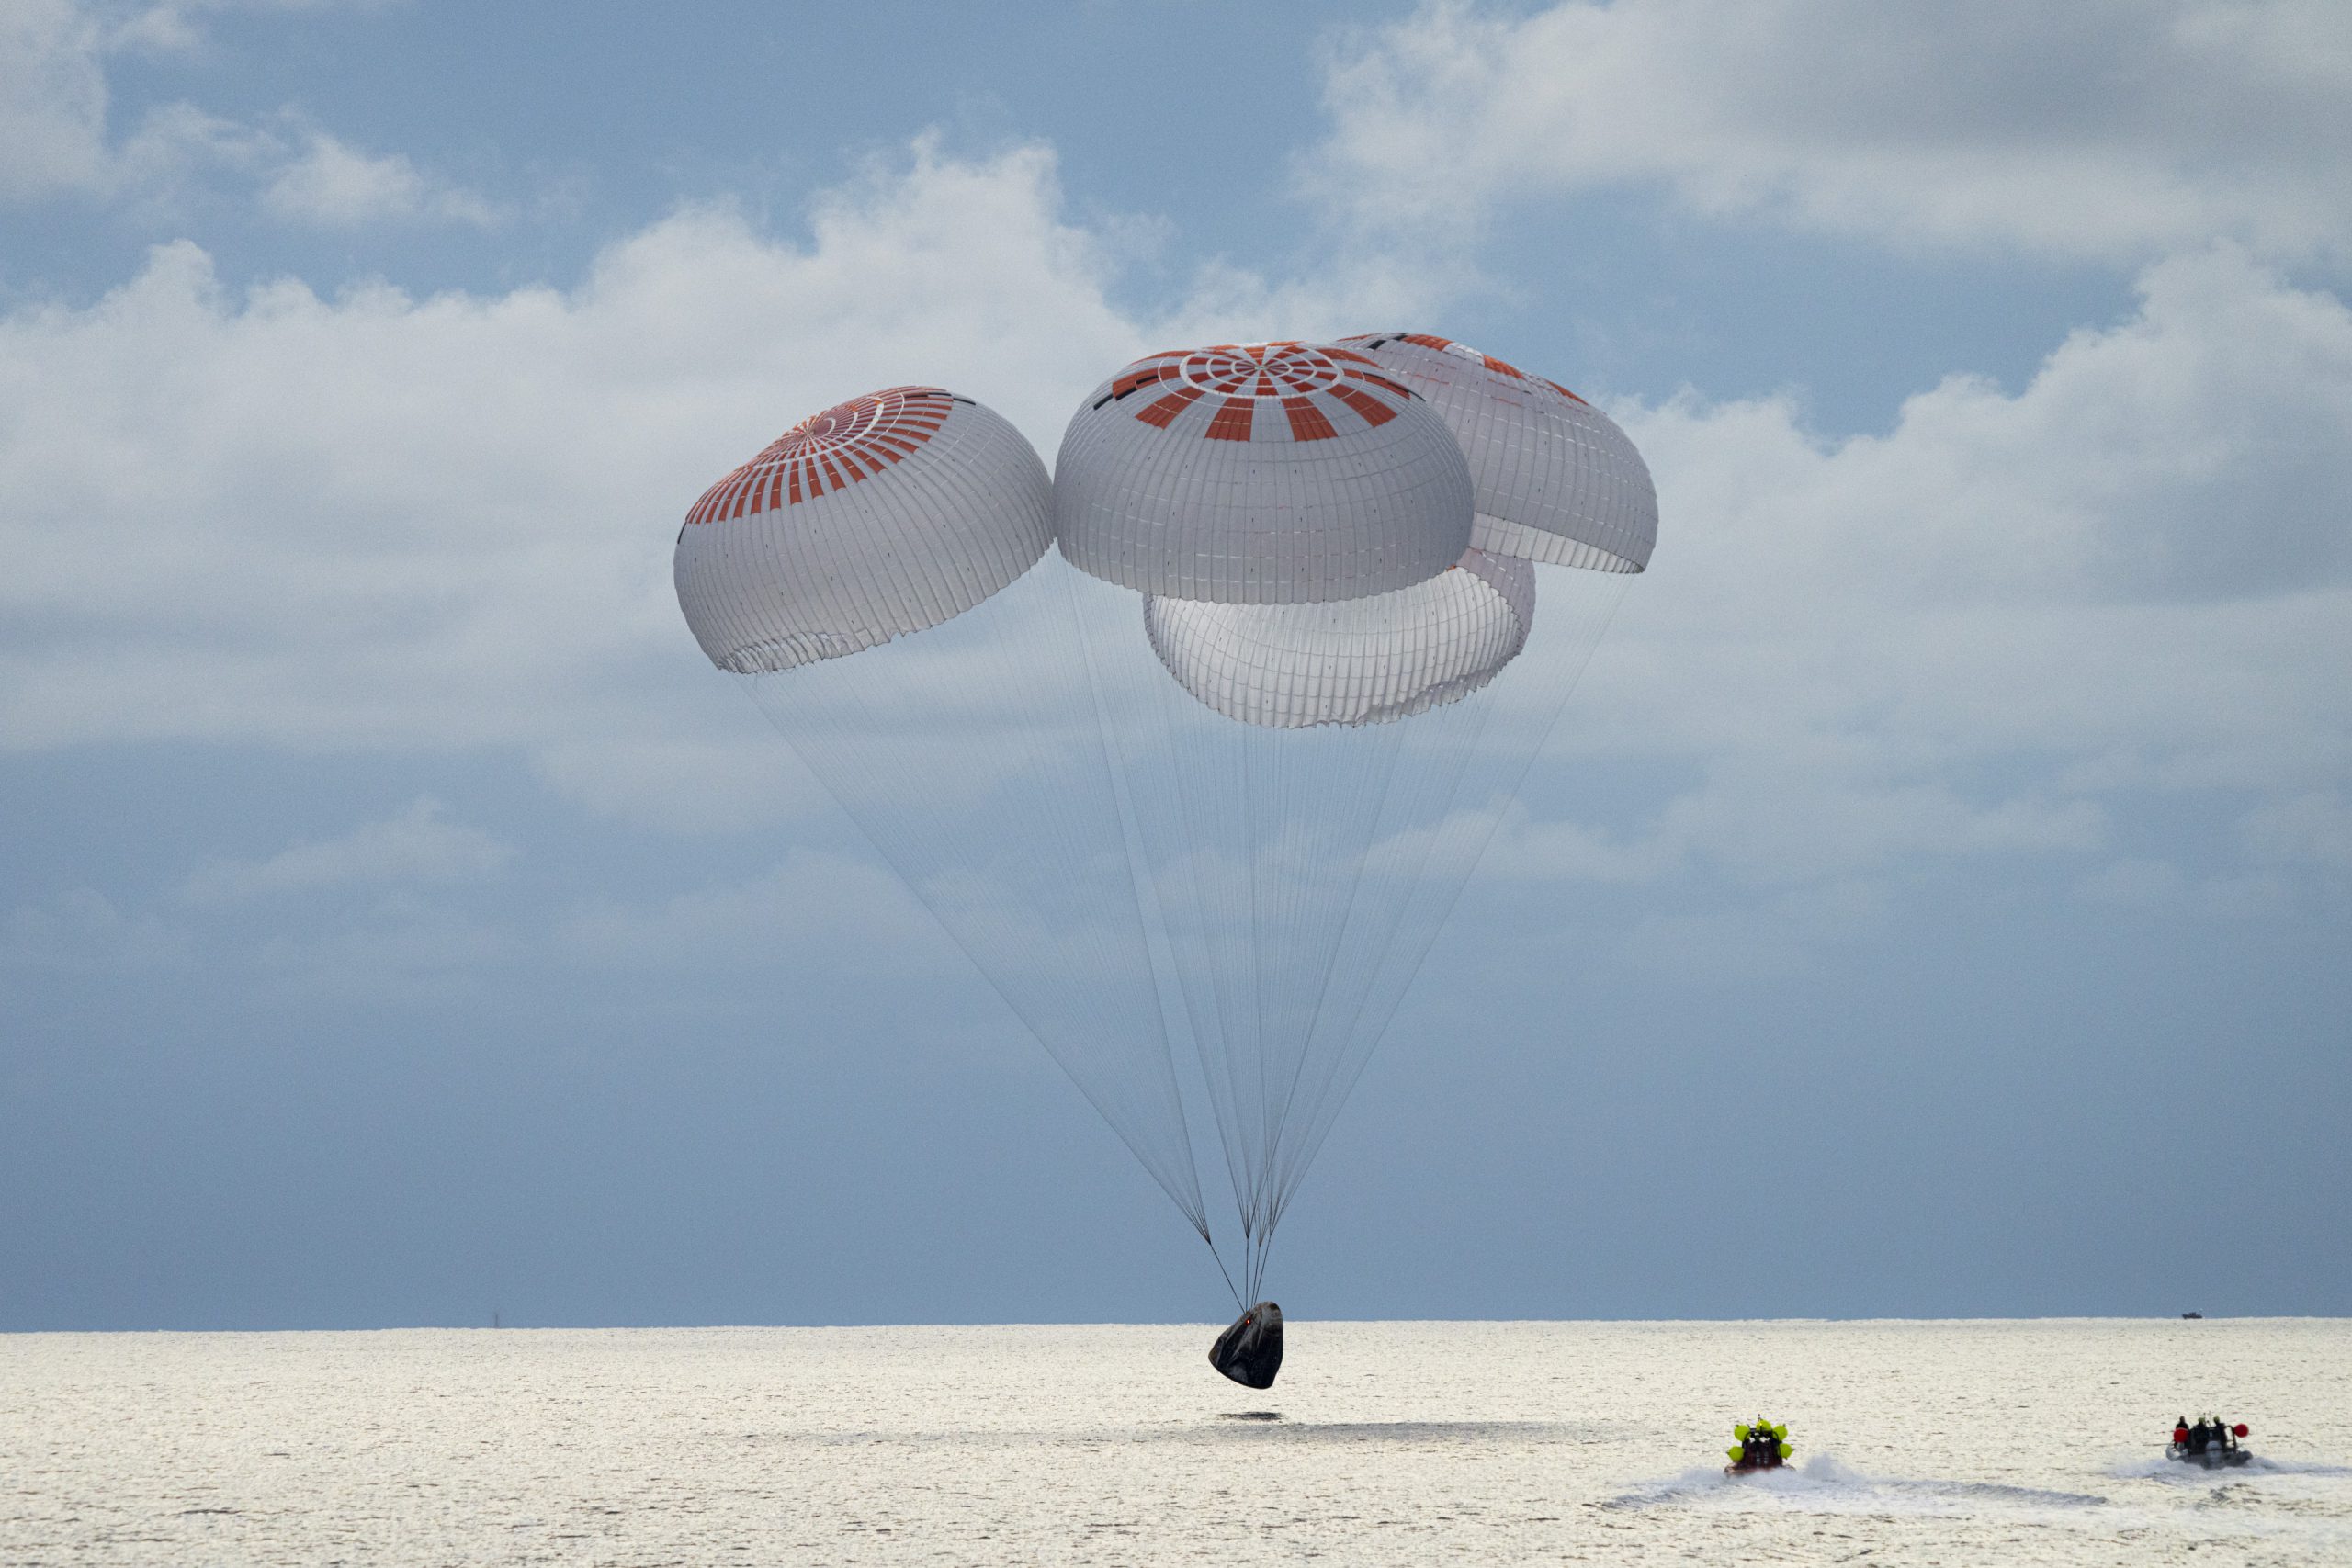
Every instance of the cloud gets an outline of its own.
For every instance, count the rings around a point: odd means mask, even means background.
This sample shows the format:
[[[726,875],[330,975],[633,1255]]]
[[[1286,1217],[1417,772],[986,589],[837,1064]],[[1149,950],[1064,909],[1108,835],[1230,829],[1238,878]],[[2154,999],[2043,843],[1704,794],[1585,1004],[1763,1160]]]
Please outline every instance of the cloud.
[[[2106,818],[2097,802],[2013,795],[1974,800],[1938,784],[1831,765],[1733,754],[1710,770],[1705,784],[1668,799],[1645,834],[1622,840],[1578,822],[1512,818],[1498,825],[1489,863],[1494,876],[1512,880],[1643,883],[1662,880],[1702,861],[1758,884],[1780,885],[1869,872],[1920,857],[2066,853],[2097,849],[2105,840]]]
[[[119,975],[187,967],[192,947],[186,934],[153,914],[127,914],[102,893],[84,886],[70,890],[49,902],[20,905],[0,921],[0,964],[99,975]]]
[[[14,0],[0,11],[0,203],[74,195],[168,207],[180,193],[200,179],[223,173],[260,183],[260,205],[281,220],[345,229],[373,223],[441,221],[486,226],[499,220],[498,209],[483,198],[421,172],[404,155],[368,155],[288,113],[276,124],[237,122],[183,101],[154,106],[118,141],[109,134],[108,61],[126,51],[190,51],[204,43],[203,17],[230,9],[295,11],[374,4],[376,0],[191,0],[167,5],[109,5],[92,0]]]
[[[1658,880],[1696,871],[1762,888],[1872,874],[1928,859],[1995,855],[2064,861],[2104,849],[2112,821],[2152,795],[2210,791],[2248,811],[2248,848],[2278,863],[2331,863],[2352,743],[2340,672],[2352,666],[2352,532],[2339,499],[2352,490],[2352,312],[2224,247],[2148,268],[2133,320],[2068,337],[2020,392],[1958,378],[1909,399],[1891,434],[1824,442],[1781,400],[1619,408],[1658,479],[1664,524],[1653,569],[1632,585],[1558,740],[1559,768],[1615,758],[1664,781],[1653,806],[1601,820],[1506,823],[1492,874],[1594,882]],[[2154,873],[2116,873],[2113,896],[2146,890]]]
[[[206,40],[203,20],[209,16],[240,11],[290,13],[330,10],[377,10],[401,4],[403,0],[82,0],[82,8],[107,21],[110,39],[118,46],[135,46],[162,51],[187,51],[201,47]]]
[[[2242,826],[2247,840],[2256,854],[2267,861],[2312,863],[2352,873],[2352,800],[2338,791],[2316,791],[2266,803],[2248,815]]]
[[[1166,337],[1264,329],[1285,300],[1340,323],[1368,298],[1350,276],[1210,284],[1156,321],[1114,304],[1117,267],[1098,232],[1066,218],[1048,149],[958,160],[927,141],[815,202],[805,240],[764,236],[727,208],[692,208],[610,245],[578,288],[418,298],[374,285],[326,299],[293,281],[229,295],[194,245],[160,247],[141,276],[87,309],[25,309],[0,323],[0,745],[19,750],[173,739],[338,750],[518,752],[590,807],[673,829],[722,830],[808,808],[814,796],[695,652],[673,606],[668,551],[685,501],[795,418],[877,384],[936,381],[1000,408],[1049,454],[1076,397],[1105,370]],[[2352,487],[2352,311],[2226,244],[2146,267],[2132,320],[2067,337],[2019,392],[1962,378],[1920,391],[1888,434],[1825,442],[1781,400],[1619,407],[1660,481],[1666,531],[1653,570],[1632,584],[1551,764],[1635,761],[1668,781],[1650,807],[1589,822],[1516,824],[1506,840],[1522,869],[1604,883],[1705,874],[1758,889],[1861,882],[1922,857],[2095,857],[2118,814],[2146,791],[2229,791],[2244,811],[2346,785],[2352,745],[2334,672],[2352,665],[2352,545],[2337,499]],[[1547,588],[1533,658],[1562,602]]]
[[[369,156],[322,132],[312,131],[302,154],[279,167],[262,192],[263,206],[278,217],[325,227],[350,228],[374,223],[443,220],[489,227],[499,220],[496,210],[481,197],[422,175],[404,155]]]
[[[1382,225],[1476,226],[1498,204],[1538,193],[1653,186],[1703,212],[1770,219],[1897,245],[2012,248],[2041,255],[2133,262],[2224,235],[2278,256],[2352,255],[2352,204],[2345,198],[2339,150],[2352,141],[2352,12],[2330,0],[2206,5],[2111,0],[2060,6],[2017,3],[1954,8],[1880,6],[1866,0],[1779,0],[1727,9],[1701,0],[1571,1],[1524,13],[1436,0],[1400,23],[1363,33],[1335,54],[1325,84],[1333,132],[1306,163],[1306,178],[1329,198]]]
[[[1663,911],[1642,914],[1615,946],[1616,954],[1626,963],[1684,981],[1731,981],[1784,975],[1805,969],[1825,949],[1863,939],[1883,922],[1892,903],[1883,886],[1870,881],[1837,880],[1782,891],[1752,901],[1721,900],[1702,911]]]
[[[560,792],[599,818],[656,823],[666,832],[684,835],[721,835],[821,809],[826,796],[787,750],[762,729],[749,704],[724,702],[725,693],[702,694],[711,698],[707,734],[662,734],[663,725],[644,724],[641,737],[587,732],[570,739],[550,739],[535,753],[538,770]]]
[[[0,11],[0,200],[20,200],[102,184],[108,173],[106,126],[107,90],[102,62],[103,32],[74,0],[14,0]]]
[[[571,961],[605,972],[678,971],[702,974],[754,970],[774,964],[779,953],[824,953],[831,965],[855,964],[861,957],[904,975],[910,954],[929,954],[942,966],[956,962],[946,939],[902,883],[869,860],[797,850],[776,869],[747,881],[697,889],[646,906],[598,899],[576,907],[560,920],[554,936],[555,950]]]
[[[512,749],[610,809],[675,826],[734,825],[763,808],[757,781],[776,779],[774,743],[696,654],[676,610],[668,560],[678,518],[708,482],[804,415],[876,386],[932,381],[988,401],[1050,453],[1075,399],[1109,369],[1153,345],[1164,326],[1110,303],[1115,271],[1092,231],[1064,220],[1053,154],[1037,145],[965,162],[926,142],[816,201],[805,242],[771,239],[727,208],[693,208],[610,245],[577,288],[417,297],[367,285],[331,299],[288,280],[232,296],[193,243],[159,246],[140,276],[87,309],[28,308],[0,320],[0,748],[44,750],[108,739],[196,739],[344,750]],[[788,810],[806,790],[783,787],[765,808]],[[1193,329],[1234,328],[1186,304]]]
[[[2093,902],[2129,908],[2156,908],[2177,903],[2187,896],[2191,884],[2178,866],[2168,861],[2135,856],[2115,860],[2080,881],[2076,890],[2079,897]]]
[[[2236,872],[2210,876],[2191,876],[2168,861],[2126,856],[2081,879],[2075,889],[2076,897],[2089,903],[2145,914],[2187,914],[2202,919],[2230,921],[2278,916],[2293,906],[2289,883],[2275,871]]]
[[[447,1003],[477,996],[501,973],[523,967],[535,954],[528,933],[460,908],[397,896],[376,901],[349,919],[316,927],[273,926],[257,934],[211,938],[215,969],[245,976],[273,1000],[325,998],[339,1004],[366,999],[405,1008]]]
[[[450,821],[440,802],[424,796],[385,820],[365,824],[341,838],[300,843],[258,862],[211,861],[187,882],[182,897],[193,903],[223,903],[334,889],[467,882],[495,874],[514,856],[513,847],[479,829]]]

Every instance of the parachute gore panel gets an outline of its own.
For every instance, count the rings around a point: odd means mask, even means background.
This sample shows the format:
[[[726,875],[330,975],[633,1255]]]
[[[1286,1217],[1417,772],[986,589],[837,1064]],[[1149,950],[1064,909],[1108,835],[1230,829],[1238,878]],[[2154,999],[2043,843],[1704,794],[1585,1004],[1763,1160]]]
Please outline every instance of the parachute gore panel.
[[[1657,539],[1657,508],[1651,475],[1632,443],[1613,422],[1564,387],[1452,340],[1425,333],[1379,333],[1341,339],[1340,347],[1362,353],[1427,401],[1454,434],[1466,457],[1474,483],[1477,518],[1472,544],[1484,550],[1538,561],[1611,571],[1642,571]]]
[[[1389,592],[1431,578],[1455,562],[1471,541],[1469,469],[1452,434],[1426,404],[1361,353],[1299,343],[1271,343],[1161,353],[1138,360],[1096,389],[1075,415],[1062,442],[1055,480],[1056,536],[1062,554],[1082,571],[1147,593],[1226,604],[1316,604]]]
[[[674,574],[681,607],[705,653],[721,669],[748,675],[847,655],[942,623],[991,596],[1035,565],[1051,542],[1051,486],[1041,461],[1025,438],[992,411],[934,387],[899,387],[854,399],[805,420],[708,490],[689,512],[675,546]]]
[[[1195,698],[1232,719],[1273,728],[1379,723],[1411,716],[1478,690],[1523,649],[1532,622],[1536,575],[1529,562],[1467,550],[1455,569],[1395,592],[1322,604],[1235,605],[1150,597],[1144,605],[1147,633],[1163,665]]]

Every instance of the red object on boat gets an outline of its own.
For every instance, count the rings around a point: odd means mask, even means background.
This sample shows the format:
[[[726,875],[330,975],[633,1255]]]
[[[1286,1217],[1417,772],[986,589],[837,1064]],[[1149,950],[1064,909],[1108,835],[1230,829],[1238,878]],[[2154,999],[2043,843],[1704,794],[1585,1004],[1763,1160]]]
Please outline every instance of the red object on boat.
[[[2177,1426],[2173,1430],[2172,1440],[2176,1443],[2186,1445],[2188,1438],[2188,1428],[2185,1426]]]
[[[2250,1430],[2247,1425],[2244,1423],[2238,1423],[2233,1428],[2233,1435],[2241,1438],[2250,1436]]]

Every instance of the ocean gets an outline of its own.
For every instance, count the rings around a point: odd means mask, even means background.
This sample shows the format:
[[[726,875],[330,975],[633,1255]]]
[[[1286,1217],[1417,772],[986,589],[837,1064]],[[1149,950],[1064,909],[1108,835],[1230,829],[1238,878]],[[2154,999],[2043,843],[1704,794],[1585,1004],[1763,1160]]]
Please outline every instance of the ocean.
[[[999,1564],[1709,1562],[2104,1564],[2352,1562],[2352,1321],[2323,1320],[1657,1323],[1327,1323],[1292,1318],[1282,1380],[1263,1393],[1225,1382],[1204,1361],[1216,1325],[0,1335],[0,1562],[8,1564]],[[2191,1471],[2160,1457],[2175,1416],[2212,1411],[2250,1424],[2255,1463],[2233,1472]],[[1720,1473],[1734,1422],[1759,1414],[1789,1426],[1792,1471],[1735,1481]]]

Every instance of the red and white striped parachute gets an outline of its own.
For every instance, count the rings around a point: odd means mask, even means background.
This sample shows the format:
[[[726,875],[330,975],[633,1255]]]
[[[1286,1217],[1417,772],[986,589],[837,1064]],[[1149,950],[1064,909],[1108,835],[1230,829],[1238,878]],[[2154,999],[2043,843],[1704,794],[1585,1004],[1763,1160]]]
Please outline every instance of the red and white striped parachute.
[[[1572,687],[1625,581],[1647,566],[1657,524],[1651,478],[1622,430],[1566,389],[1430,333],[1376,333],[1329,343],[1231,344],[1146,355],[1080,400],[1050,481],[1029,442],[992,412],[938,388],[897,388],[842,403],[798,425],[708,490],[688,513],[674,559],[680,605],[707,655],[745,680],[780,730],[1247,1286],[1253,1301],[1271,1235]],[[1225,1166],[1239,1232],[1212,1217],[1202,1164]]]

